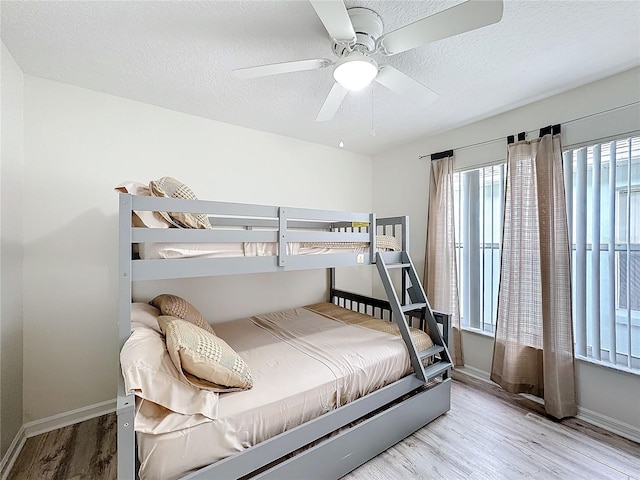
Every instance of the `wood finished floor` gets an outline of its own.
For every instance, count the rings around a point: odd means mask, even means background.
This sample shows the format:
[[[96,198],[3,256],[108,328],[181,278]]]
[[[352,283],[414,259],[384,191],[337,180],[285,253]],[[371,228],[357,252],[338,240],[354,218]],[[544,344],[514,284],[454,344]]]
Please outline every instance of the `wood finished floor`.
[[[617,479],[640,480],[640,445],[617,436],[577,419],[556,422],[547,418],[539,405],[519,396],[509,394],[496,387],[456,373],[452,388],[452,406],[451,411],[346,476],[342,480],[430,479],[541,479]],[[7,480],[116,480],[116,434],[115,413],[28,439]]]
[[[26,442],[7,480],[104,480],[117,478],[116,445],[116,414],[112,413],[30,438]]]

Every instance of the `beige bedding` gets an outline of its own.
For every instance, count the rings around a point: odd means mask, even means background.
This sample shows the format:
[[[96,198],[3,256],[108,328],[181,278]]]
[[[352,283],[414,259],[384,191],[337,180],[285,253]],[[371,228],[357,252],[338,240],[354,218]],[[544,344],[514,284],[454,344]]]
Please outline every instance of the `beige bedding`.
[[[278,244],[274,242],[228,242],[224,243],[152,243],[140,244],[139,250],[141,259],[210,258],[217,258],[267,256],[274,256],[278,254]],[[369,249],[369,242],[288,242],[287,247],[287,255],[309,255],[335,253],[367,253]],[[398,242],[393,236],[379,235],[376,240],[379,251],[400,251],[401,247]]]
[[[251,369],[255,384],[251,390],[220,394],[215,421],[201,416],[199,425],[187,416],[183,416],[190,428],[183,428],[178,414],[170,414],[146,401],[136,414],[136,428],[151,432],[157,426],[168,433],[157,434],[138,432],[138,449],[141,462],[140,479],[174,479],[242,450],[325,413],[402,377],[410,372],[410,361],[404,343],[400,337],[373,329],[334,320],[307,308],[298,308],[214,325],[216,333],[238,352]]]

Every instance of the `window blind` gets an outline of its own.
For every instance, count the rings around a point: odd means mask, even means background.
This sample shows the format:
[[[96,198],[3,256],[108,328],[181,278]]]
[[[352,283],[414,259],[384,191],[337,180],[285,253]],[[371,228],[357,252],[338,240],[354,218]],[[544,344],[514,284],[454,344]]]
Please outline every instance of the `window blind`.
[[[632,370],[640,370],[640,284],[640,137],[633,137],[564,151],[564,176],[572,253],[573,313],[576,348],[576,355]]]

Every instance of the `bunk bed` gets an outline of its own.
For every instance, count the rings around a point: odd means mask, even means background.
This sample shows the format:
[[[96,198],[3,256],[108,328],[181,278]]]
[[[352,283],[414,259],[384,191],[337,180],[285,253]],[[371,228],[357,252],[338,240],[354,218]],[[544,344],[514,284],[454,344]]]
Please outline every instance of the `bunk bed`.
[[[367,333],[342,321],[355,315],[357,322],[371,323],[375,317],[392,323],[396,336],[396,354],[401,356],[394,376],[376,381],[353,393],[326,392],[324,406],[314,413],[307,412],[292,423],[288,420],[270,433],[252,436],[253,441],[207,457],[207,439],[214,443],[216,419],[198,420],[195,416],[186,423],[161,434],[140,431],[135,421],[141,413],[140,403],[126,387],[121,373],[118,389],[118,479],[136,479],[136,466],[143,465],[142,478],[228,479],[233,478],[339,478],[449,410],[451,361],[447,347],[449,316],[431,310],[408,253],[408,217],[377,218],[373,213],[357,213],[157,197],[119,193],[119,334],[121,351],[137,333],[131,284],[138,281],[201,277],[312,269],[331,269],[328,303],[247,319],[239,319],[243,333],[259,325],[263,332],[274,318],[312,317],[309,323],[286,323],[273,327],[269,342],[287,328],[300,331],[300,338],[306,338],[322,324],[335,337],[333,321],[362,338],[370,350],[380,337],[390,346],[394,337],[379,332]],[[388,300],[377,299],[336,289],[335,267],[366,265],[377,268]],[[191,215],[205,215],[210,223],[206,228],[151,228],[133,225],[132,218],[138,212],[185,212]],[[220,408],[262,396],[257,382],[253,390],[217,394]],[[148,467],[173,451],[180,450],[180,465],[171,471]],[[222,323],[215,331],[231,344],[241,346],[244,337]],[[375,377],[376,365],[369,365],[355,382],[349,367],[344,385]],[[417,322],[419,329],[428,332],[429,345],[420,346],[411,323]],[[187,438],[202,454],[190,456],[191,448],[176,447]],[[320,354],[325,364],[338,354],[330,349]],[[251,367],[251,354],[241,348],[237,351]],[[300,350],[299,340],[293,338],[291,351]],[[331,385],[341,383],[332,370]],[[323,341],[334,346],[335,338]]]

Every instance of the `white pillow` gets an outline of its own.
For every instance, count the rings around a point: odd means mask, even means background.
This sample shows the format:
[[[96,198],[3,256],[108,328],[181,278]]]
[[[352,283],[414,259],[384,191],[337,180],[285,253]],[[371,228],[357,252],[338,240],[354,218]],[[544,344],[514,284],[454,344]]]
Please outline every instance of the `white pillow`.
[[[186,429],[205,423],[213,422],[212,420],[200,414],[185,415],[177,413],[150,401],[137,397],[136,402],[135,425],[135,431],[145,433],[157,435],[164,433],[168,433]]]
[[[147,303],[132,303],[131,308],[131,328],[132,332],[136,328],[144,327],[149,328],[159,333],[161,333],[157,320],[161,313],[159,309]]]
[[[193,387],[184,381],[182,373],[177,370],[168,354],[162,334],[143,323],[136,322],[141,328],[134,328],[129,338],[125,343],[120,354],[121,367],[125,385],[126,392],[159,405],[173,412],[185,415],[200,415],[212,420],[217,417],[218,409],[218,395],[214,392]]]

